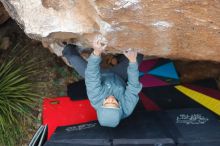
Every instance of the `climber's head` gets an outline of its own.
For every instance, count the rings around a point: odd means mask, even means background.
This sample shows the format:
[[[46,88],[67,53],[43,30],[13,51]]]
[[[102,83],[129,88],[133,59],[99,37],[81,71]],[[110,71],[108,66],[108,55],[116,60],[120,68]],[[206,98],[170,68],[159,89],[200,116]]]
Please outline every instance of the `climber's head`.
[[[111,95],[109,96],[108,97],[104,99],[103,103],[103,107],[109,108],[107,107],[112,108],[119,108],[119,104],[117,100],[114,96]]]
[[[118,101],[117,100],[114,96],[108,96],[108,97],[104,99],[102,106],[97,110],[98,122],[99,120],[100,125],[108,127],[116,127],[119,123],[120,122],[122,113],[121,108]]]

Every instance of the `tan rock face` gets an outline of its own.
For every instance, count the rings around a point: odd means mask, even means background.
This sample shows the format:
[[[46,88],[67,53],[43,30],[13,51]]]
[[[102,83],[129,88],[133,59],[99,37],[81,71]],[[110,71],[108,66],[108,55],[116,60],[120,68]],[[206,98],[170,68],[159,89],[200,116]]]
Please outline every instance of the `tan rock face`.
[[[49,0],[1,0],[10,14],[24,29],[25,33],[32,38],[41,40],[46,44],[55,41],[66,40],[71,41],[86,47],[91,47],[91,41],[95,35],[100,34],[105,37],[108,43],[108,51],[112,53],[119,53],[127,48],[134,48],[145,55],[162,57],[183,59],[220,61],[220,0],[131,0]]]

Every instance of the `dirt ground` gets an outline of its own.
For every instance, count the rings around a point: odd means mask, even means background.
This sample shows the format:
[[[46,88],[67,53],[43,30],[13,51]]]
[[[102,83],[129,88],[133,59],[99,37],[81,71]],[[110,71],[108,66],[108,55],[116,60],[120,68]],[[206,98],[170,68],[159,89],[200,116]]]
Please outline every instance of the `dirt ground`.
[[[8,38],[9,39],[8,44],[7,50],[1,50],[2,56],[5,54],[17,45],[21,49],[25,47],[28,52],[30,58],[35,57],[39,63],[38,65],[39,71],[43,72],[36,77],[34,77],[36,81],[39,81],[39,85],[40,91],[42,96],[47,97],[63,96],[66,95],[66,84],[76,81],[79,77],[76,72],[65,64],[62,60],[62,59],[53,54],[47,49],[42,46],[41,42],[28,38],[24,33],[17,25],[14,21],[10,20],[3,24],[0,28],[0,40]]]
[[[46,48],[42,46],[41,42],[28,38],[15,22],[10,19],[5,23],[0,26],[0,64],[3,59],[8,57],[8,53],[12,48],[18,44],[20,48],[26,47],[29,53],[28,57],[32,58],[35,57],[39,63],[37,67],[40,73],[36,76],[32,78],[38,82],[38,86],[35,90],[43,97],[52,97],[63,96],[67,95],[66,90],[67,92],[67,84],[72,83],[80,79],[80,76],[71,68],[66,65],[62,60],[62,59],[53,54]],[[191,82],[195,80],[203,79],[208,78],[215,78],[218,83],[220,82],[220,63],[208,62],[176,61],[175,62],[177,70],[181,76],[181,82]],[[33,122],[33,129],[29,127],[30,133],[29,137],[25,140],[23,145],[27,145],[28,142],[32,136],[36,129],[40,124],[41,120],[41,116],[40,112],[41,110],[40,107],[36,115],[37,120]]]
[[[17,45],[17,49],[21,49],[25,48],[28,52],[28,58],[35,58],[39,62],[37,68],[38,71],[37,76],[32,77],[34,81],[36,81],[38,86],[34,90],[42,97],[54,97],[63,96],[67,95],[66,90],[67,92],[67,84],[71,83],[80,79],[79,75],[71,68],[66,65],[62,60],[55,55],[49,52],[49,50],[43,47],[41,43],[35,40],[32,40],[25,35],[24,33],[12,19],[0,26],[0,64],[4,58],[7,58],[12,49]],[[41,107],[35,112],[36,118],[33,122],[33,126],[27,128],[30,133],[27,139],[23,141],[23,145],[27,145],[37,128],[41,122]],[[39,99],[39,108],[41,105]]]

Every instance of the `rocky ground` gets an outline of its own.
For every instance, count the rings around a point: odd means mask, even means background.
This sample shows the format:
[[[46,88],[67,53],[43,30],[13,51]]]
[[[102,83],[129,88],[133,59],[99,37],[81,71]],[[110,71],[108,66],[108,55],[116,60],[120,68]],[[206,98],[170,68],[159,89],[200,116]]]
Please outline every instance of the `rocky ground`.
[[[39,74],[32,79],[38,82],[38,86],[35,90],[43,97],[49,97],[66,96],[66,88],[67,84],[74,82],[80,79],[79,75],[71,68],[66,65],[62,60],[62,59],[51,53],[48,49],[43,47],[41,43],[35,40],[32,40],[26,36],[22,30],[19,27],[13,20],[9,19],[8,21],[0,25],[0,64],[3,59],[7,57],[8,52],[14,47],[19,44],[20,49],[25,47],[29,53],[28,57],[32,58],[35,57],[39,62],[38,66]],[[207,78],[215,78],[218,83],[220,83],[220,63],[210,62],[201,62],[183,61],[175,61],[176,66],[178,71],[181,76],[181,81],[184,82],[193,82],[191,81]],[[27,145],[27,141],[29,141],[37,127],[38,127],[41,121],[41,113],[40,115],[41,108],[39,108],[36,117],[38,117],[38,121],[34,122],[33,129],[30,129],[30,135],[25,141],[23,145]],[[108,64],[107,60],[104,64]],[[109,57],[106,57],[108,61]]]

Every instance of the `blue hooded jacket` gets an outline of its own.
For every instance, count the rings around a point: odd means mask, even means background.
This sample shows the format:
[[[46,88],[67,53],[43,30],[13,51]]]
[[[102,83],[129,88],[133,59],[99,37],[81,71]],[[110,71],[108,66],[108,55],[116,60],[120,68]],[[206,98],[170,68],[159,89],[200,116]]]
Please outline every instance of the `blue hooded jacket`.
[[[93,107],[96,109],[99,123],[103,126],[111,127],[115,127],[119,124],[120,120],[129,116],[133,111],[139,99],[138,93],[139,93],[142,88],[142,86],[139,81],[139,77],[138,64],[136,63],[129,63],[127,70],[128,75],[128,79],[127,83],[120,77],[116,74],[111,72],[101,74],[100,70],[100,66],[101,58],[100,56],[93,55],[93,52],[88,59],[88,62],[87,67],[85,73],[85,82],[87,90],[87,94],[90,101]],[[118,108],[106,108],[102,106],[104,99],[112,94],[119,102],[120,107]]]

